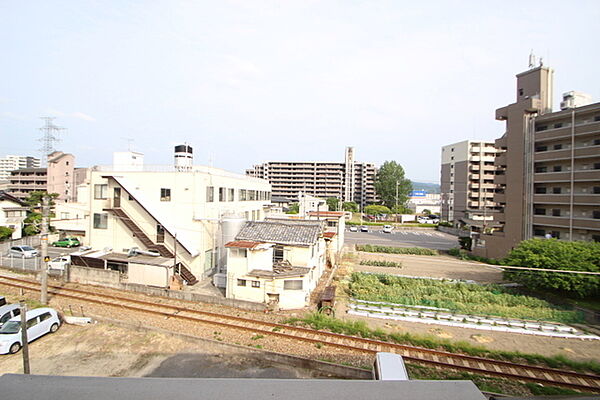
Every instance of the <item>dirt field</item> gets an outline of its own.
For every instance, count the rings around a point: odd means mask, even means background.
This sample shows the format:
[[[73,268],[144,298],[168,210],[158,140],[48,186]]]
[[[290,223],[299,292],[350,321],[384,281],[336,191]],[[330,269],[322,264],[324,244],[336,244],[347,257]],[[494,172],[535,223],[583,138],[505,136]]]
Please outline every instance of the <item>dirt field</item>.
[[[343,302],[339,302],[336,312],[337,317],[347,319],[361,319],[367,321],[372,328],[380,327],[390,332],[403,333],[407,332],[423,335],[429,335],[453,341],[464,341],[474,345],[479,345],[492,349],[533,353],[549,356],[556,355],[562,355],[575,360],[600,360],[600,341],[588,341],[573,339],[566,339],[461,328],[431,325],[422,323],[400,321],[396,322],[350,315],[346,314],[346,308]],[[360,252],[352,259],[346,263],[345,272],[358,271],[418,276],[473,280],[480,283],[496,283],[502,281],[501,272],[496,268],[482,264],[466,262],[445,256],[384,255]],[[359,265],[360,259],[396,261],[402,262],[403,268],[376,267]]]
[[[359,252],[358,251],[350,263],[353,271],[359,271],[418,276],[471,280],[481,283],[498,283],[502,281],[502,272],[498,268],[480,263],[462,261],[449,256],[422,256],[391,254],[382,254]],[[401,262],[403,268],[375,267],[371,266],[359,265],[360,260],[381,260]]]
[[[325,378],[306,370],[284,365],[265,362],[256,357],[236,353],[236,349],[169,336],[161,333],[127,329],[107,323],[98,323],[93,325],[83,326],[63,325],[57,333],[46,335],[30,344],[31,374],[79,376],[139,377],[144,376],[191,377],[215,378],[226,377],[249,378]],[[22,352],[12,355],[0,355],[0,373],[22,373]]]

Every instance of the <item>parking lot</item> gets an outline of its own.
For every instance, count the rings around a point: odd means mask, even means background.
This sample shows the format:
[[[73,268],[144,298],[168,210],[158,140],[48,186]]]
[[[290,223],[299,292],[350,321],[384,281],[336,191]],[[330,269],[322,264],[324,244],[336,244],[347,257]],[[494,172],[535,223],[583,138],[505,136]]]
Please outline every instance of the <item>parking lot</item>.
[[[31,271],[35,271],[40,269],[40,266],[43,262],[40,256],[32,258],[25,258],[9,256],[7,251],[0,252],[0,266]],[[78,251],[80,248],[67,248],[48,246],[48,256],[52,259],[61,255],[69,254]],[[36,248],[40,251],[39,245],[34,248]]]
[[[458,247],[457,237],[441,232],[432,229],[428,230],[404,229],[395,229],[390,233],[384,233],[381,226],[369,226],[369,232],[353,232],[347,231],[345,234],[345,243],[350,245],[359,244],[368,244],[401,247],[421,247],[442,250],[447,250],[453,248]]]

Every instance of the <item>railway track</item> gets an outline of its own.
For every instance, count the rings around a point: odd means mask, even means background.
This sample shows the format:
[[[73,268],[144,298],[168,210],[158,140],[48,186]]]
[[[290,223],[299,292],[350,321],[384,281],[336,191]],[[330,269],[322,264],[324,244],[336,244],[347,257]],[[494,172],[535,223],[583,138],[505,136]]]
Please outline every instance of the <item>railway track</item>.
[[[489,359],[411,346],[392,343],[300,327],[198,310],[170,304],[161,304],[118,295],[113,295],[49,284],[48,290],[51,294],[84,302],[88,302],[155,315],[226,328],[246,331],[259,334],[316,344],[318,343],[355,352],[373,354],[380,351],[392,352],[402,355],[406,361],[435,367],[448,368],[478,374],[564,387],[583,391],[600,393],[600,376],[596,375]],[[25,279],[0,275],[0,285],[2,285],[34,291],[40,291],[40,283]]]

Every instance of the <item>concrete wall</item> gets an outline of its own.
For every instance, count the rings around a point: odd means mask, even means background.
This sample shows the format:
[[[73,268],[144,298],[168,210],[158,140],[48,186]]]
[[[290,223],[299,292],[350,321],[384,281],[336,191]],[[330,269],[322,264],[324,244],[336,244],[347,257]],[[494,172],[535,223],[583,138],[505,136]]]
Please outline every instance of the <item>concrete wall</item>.
[[[160,266],[150,266],[142,264],[130,263],[128,265],[127,282],[160,287],[168,287],[170,277],[173,273],[173,269],[171,268]]]
[[[69,268],[69,281],[85,284],[95,284],[119,289],[121,281],[119,272],[117,271],[71,265]]]

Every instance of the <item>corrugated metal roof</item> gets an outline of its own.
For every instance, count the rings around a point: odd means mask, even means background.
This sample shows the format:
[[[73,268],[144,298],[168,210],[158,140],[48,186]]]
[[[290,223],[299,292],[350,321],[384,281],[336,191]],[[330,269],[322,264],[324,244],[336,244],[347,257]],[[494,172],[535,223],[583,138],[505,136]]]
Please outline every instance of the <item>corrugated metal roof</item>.
[[[341,217],[345,216],[345,212],[337,211],[309,211],[309,216],[331,217]]]
[[[260,245],[264,243],[260,242],[248,241],[241,240],[236,241],[228,242],[225,246],[225,247],[238,248],[242,248],[251,249],[255,248]]]
[[[244,240],[293,245],[306,246],[312,245],[316,243],[324,228],[324,221],[294,220],[280,220],[270,219],[263,221],[247,221],[235,238],[237,240]]]

